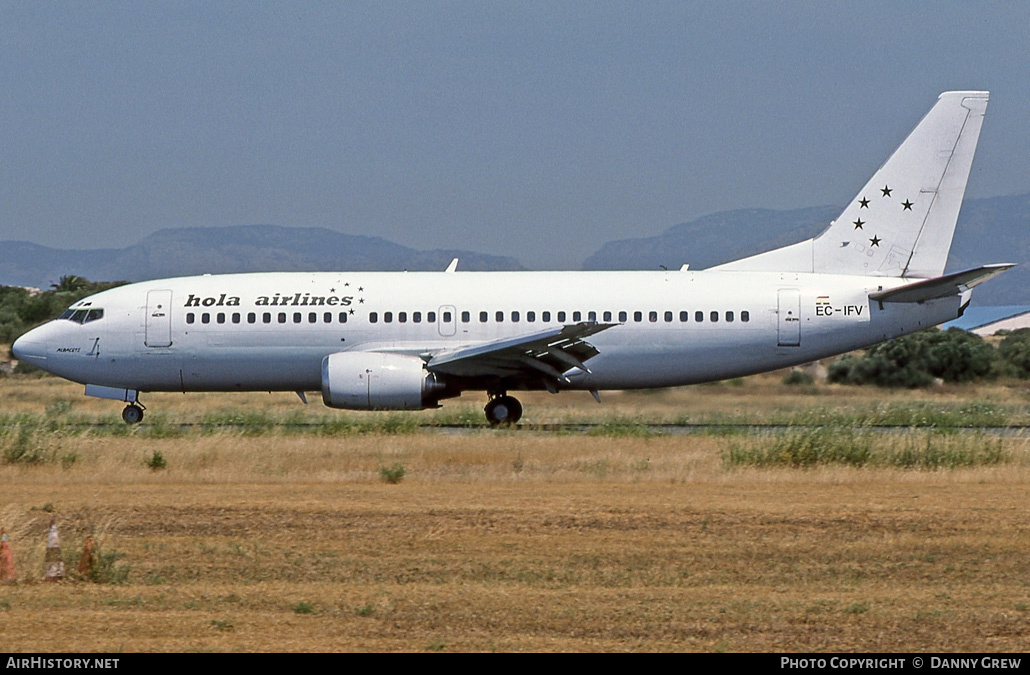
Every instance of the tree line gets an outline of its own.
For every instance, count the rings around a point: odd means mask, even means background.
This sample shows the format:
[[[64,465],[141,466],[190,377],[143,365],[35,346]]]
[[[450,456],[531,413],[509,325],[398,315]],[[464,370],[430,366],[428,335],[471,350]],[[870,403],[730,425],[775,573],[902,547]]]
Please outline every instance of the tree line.
[[[117,282],[93,282],[75,275],[68,275],[63,277],[48,290],[37,291],[21,287],[7,286],[0,286],[0,344],[12,344],[14,340],[32,328],[56,318],[73,303],[89,295],[127,283],[123,281]]]

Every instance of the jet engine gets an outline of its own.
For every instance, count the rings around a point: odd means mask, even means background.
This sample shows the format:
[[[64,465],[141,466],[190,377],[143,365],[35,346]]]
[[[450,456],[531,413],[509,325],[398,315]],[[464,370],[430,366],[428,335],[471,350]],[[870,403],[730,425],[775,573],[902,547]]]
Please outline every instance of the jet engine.
[[[445,395],[445,385],[435,374],[428,372],[422,359],[413,356],[374,352],[339,352],[325,357],[322,362],[322,390],[323,402],[327,407],[358,410],[419,410],[437,406],[437,401]]]

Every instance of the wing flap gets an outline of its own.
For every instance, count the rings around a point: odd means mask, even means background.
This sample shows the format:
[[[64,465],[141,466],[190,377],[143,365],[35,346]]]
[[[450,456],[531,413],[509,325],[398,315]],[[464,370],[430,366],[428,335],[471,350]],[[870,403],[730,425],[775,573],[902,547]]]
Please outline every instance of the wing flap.
[[[930,300],[958,295],[1000,274],[1014,266],[1014,264],[1002,263],[1004,264],[993,264],[929,279],[920,280],[910,284],[889,290],[874,292],[869,295],[870,299],[878,302],[919,303]]]
[[[584,362],[600,353],[584,339],[617,324],[607,324],[592,322],[584,322],[549,329],[511,338],[507,338],[442,352],[433,355],[427,363],[427,369],[433,372],[457,376],[474,377],[488,375],[503,377],[515,375],[529,371],[544,374],[558,381],[567,382],[564,373],[574,367],[590,372]]]

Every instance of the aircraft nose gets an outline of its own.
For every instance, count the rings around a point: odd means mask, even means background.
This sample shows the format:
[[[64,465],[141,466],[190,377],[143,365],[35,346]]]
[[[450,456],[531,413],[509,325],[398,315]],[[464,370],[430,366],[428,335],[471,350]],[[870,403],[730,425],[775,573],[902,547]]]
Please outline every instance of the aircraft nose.
[[[40,366],[46,364],[48,325],[44,325],[31,330],[17,339],[12,346],[11,350],[16,359],[33,365]]]

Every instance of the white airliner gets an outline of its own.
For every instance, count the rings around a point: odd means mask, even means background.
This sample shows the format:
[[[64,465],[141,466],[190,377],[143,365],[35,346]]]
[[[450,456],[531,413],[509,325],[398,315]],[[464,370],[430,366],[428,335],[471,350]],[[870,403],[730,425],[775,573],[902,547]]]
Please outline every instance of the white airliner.
[[[970,300],[971,288],[1013,266],[1001,263],[950,274],[943,273],[988,99],[988,92],[945,92],[911,134],[821,235],[803,242],[705,270],[614,272],[458,272],[456,260],[443,272],[353,272],[208,275],[137,283],[101,292],[75,303],[61,317],[25,334],[12,346],[16,358],[85,386],[85,394],[128,402],[122,417],[130,424],[142,420],[141,391],[295,391],[305,401],[304,391],[320,390],[326,406],[359,410],[420,410],[471,389],[487,392],[486,418],[492,423],[518,422],[523,406],[507,392],[531,390],[585,390],[597,397],[600,390],[678,386],[746,375],[804,363],[867,346],[959,317]]]

